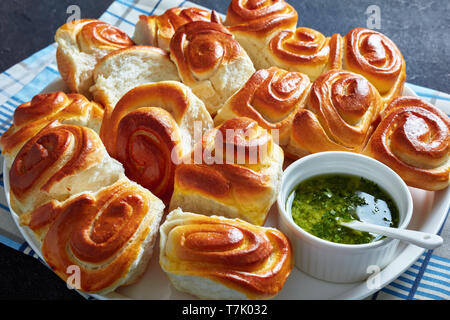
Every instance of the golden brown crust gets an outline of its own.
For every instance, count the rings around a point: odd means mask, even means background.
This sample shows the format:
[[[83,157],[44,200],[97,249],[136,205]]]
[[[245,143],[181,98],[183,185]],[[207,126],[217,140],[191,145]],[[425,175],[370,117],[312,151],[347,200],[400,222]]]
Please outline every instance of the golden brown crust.
[[[330,37],[326,37],[319,32],[310,28],[300,27],[295,30],[286,29],[273,33],[269,38],[263,52],[264,57],[267,62],[290,71],[295,71],[307,74],[313,82],[319,75],[333,69],[341,69],[360,74],[369,80],[378,90],[385,106],[391,101],[402,94],[403,86],[406,79],[405,63],[402,54],[394,42],[385,35],[373,30],[362,28],[355,28],[351,30],[343,37],[338,34],[334,34]],[[253,57],[258,61],[258,57]]]
[[[172,151],[177,148],[180,148],[181,138],[177,125],[170,113],[163,109],[149,107],[136,110],[129,113],[122,118],[117,129],[116,146],[117,153],[116,158],[124,165],[126,176],[147,188],[164,201],[168,202],[173,191],[173,177],[175,169],[175,164],[178,160],[178,155],[181,151],[173,153],[175,155],[172,159]]]
[[[103,122],[102,129],[102,138],[110,155],[120,161],[124,166],[126,175],[131,179],[139,183],[167,202],[170,198],[173,190],[173,178],[175,167],[171,157],[173,148],[180,148],[181,138],[177,123],[181,118],[188,108],[189,102],[183,91],[177,86],[171,83],[160,83],[139,86],[127,93],[117,104],[110,117]],[[156,107],[165,105],[165,109]],[[175,152],[174,155],[180,154],[182,152]]]
[[[238,166],[231,164],[226,163],[219,165],[192,164],[190,165],[182,164],[177,167],[177,182],[182,190],[187,190],[205,193],[216,198],[220,198],[224,199],[242,196],[246,198],[250,198],[268,189],[263,176],[248,168]],[[245,196],[241,193],[245,191]]]
[[[205,75],[213,73],[221,66],[226,64],[245,53],[229,31],[222,25],[218,23],[201,21],[196,21],[184,25],[177,29],[170,43],[170,50],[174,60],[177,65],[180,76],[186,85],[192,85],[196,83],[199,78],[205,77]]]
[[[32,100],[17,107],[14,113],[13,120],[13,125],[4,133],[0,139],[0,144],[3,154],[9,154],[13,155],[23,144],[39,132],[43,128],[52,121],[57,120],[62,123],[67,122],[84,124],[89,125],[86,122],[90,123],[97,128],[91,128],[98,130],[103,116],[103,111],[102,107],[94,102],[90,101],[80,94],[66,94],[62,92],[52,92],[54,93],[40,94],[34,96]]]
[[[306,27],[300,27],[295,30],[283,30],[273,35],[267,45],[267,49],[272,57],[275,64],[288,70],[300,72],[307,74],[311,80],[315,80],[319,75],[331,69],[340,68],[342,55],[342,40],[340,36],[336,34],[329,38],[317,31]]]
[[[280,0],[261,1],[257,0],[232,0],[228,8],[225,23],[225,25],[230,26],[230,30],[234,33],[235,32],[265,36],[277,30],[291,29],[296,27],[298,16],[294,8],[284,1]]]
[[[195,103],[188,94],[188,88],[177,82],[159,82],[139,86],[131,90],[120,99],[113,111],[104,118],[101,131],[101,137],[110,155],[120,161],[124,166],[126,175],[151,191],[167,203],[170,199],[173,189],[173,177],[176,163],[180,161],[183,153],[191,150],[183,150],[190,147],[181,144],[186,140],[179,128],[184,118],[190,111],[191,105]],[[196,110],[197,116],[201,117],[202,110]],[[184,135],[190,133],[185,131]]]
[[[180,7],[176,7],[167,10],[162,14],[149,16],[141,15],[139,18],[141,24],[147,28],[146,32],[150,35],[151,33],[151,37],[145,39],[148,44],[153,46],[160,47],[168,51],[170,41],[173,35],[178,28],[187,23],[195,21],[210,21],[211,17],[211,13],[210,11],[198,8]]]
[[[10,186],[12,194],[19,200],[29,196],[31,192],[39,185],[39,190],[47,191],[56,183],[64,178],[75,174],[80,171],[85,170],[102,159],[104,155],[104,149],[98,147],[101,142],[98,136],[91,130],[85,127],[73,125],[60,125],[57,121],[50,124],[41,131],[24,145],[17,155],[9,172]]]
[[[269,47],[272,53],[280,58],[280,59],[298,64],[305,64],[324,65],[327,63],[330,51],[327,38],[317,31],[309,28],[299,27],[295,31],[289,30],[285,30],[281,31],[272,37],[269,43]]]
[[[166,223],[161,228],[165,242],[161,245],[162,250],[160,259],[163,270],[171,274],[205,277],[223,284],[228,287],[238,291],[251,299],[261,299],[273,297],[279,292],[293,267],[292,250],[288,240],[280,231],[270,228],[265,228],[252,225],[241,220],[234,220],[217,217],[209,217],[193,214],[181,214],[175,215],[171,212]]]
[[[211,17],[211,22],[201,21],[190,22],[178,28],[171,40],[170,46],[171,58],[176,64],[181,80],[192,89],[194,93],[204,102],[211,115],[215,115],[217,111],[229,97],[241,87],[255,71],[253,64],[245,51],[226,27],[219,23],[217,14],[213,13]]]
[[[40,118],[59,111],[63,108],[68,105],[70,101],[66,94],[62,92],[53,92],[55,93],[43,94],[39,94],[34,96],[32,100],[21,105],[17,107],[14,113],[13,119],[14,125],[18,126],[22,126],[32,121],[34,121]]]
[[[22,218],[23,223],[42,236],[42,254],[49,265],[63,280],[67,280],[70,275],[67,271],[69,266],[77,266],[80,271],[80,289],[86,292],[98,292],[121,284],[129,271],[133,262],[137,259],[142,245],[150,230],[150,226],[156,217],[146,218],[152,205],[153,198],[149,198],[149,192],[125,180],[103,189],[95,195],[86,193],[75,197],[63,203],[50,202],[36,209]]]
[[[247,117],[253,119],[262,127],[268,130],[278,130],[279,139],[281,144],[287,140],[289,134],[293,119],[297,110],[302,107],[305,99],[308,95],[310,84],[309,78],[305,75],[297,72],[288,72],[276,67],[258,70],[252,76],[244,85],[244,86],[231,97],[220,110],[215,118],[215,125],[220,124],[231,117]]]
[[[400,51],[393,41],[386,36],[376,31],[363,28],[356,28],[349,31],[344,38],[344,68],[350,71],[361,74],[369,80],[376,87],[387,104],[402,93],[404,83],[406,79],[405,62]]]
[[[345,71],[331,70],[318,78],[311,87],[310,99],[307,110],[300,110],[294,118],[290,144],[294,145],[294,149],[300,157],[306,154],[324,151],[338,150],[358,152],[364,147],[377,121],[381,108],[381,99],[376,89],[364,78],[360,75]]]
[[[386,164],[400,175],[408,185],[429,190],[439,190],[445,188],[449,185],[449,179],[450,165],[449,161],[450,125],[450,119],[440,110],[418,98],[408,97],[401,97],[394,100],[385,110],[383,118],[371,138],[364,152],[366,154]]]
[[[134,45],[134,43],[125,32],[109,24],[99,20],[94,20],[85,24],[80,28],[76,26],[70,26],[70,23],[65,25],[68,31],[76,33],[77,40],[80,50],[86,53],[95,53],[95,50],[99,49],[116,50]]]
[[[339,34],[334,34],[330,37],[329,41],[330,53],[327,66],[325,69],[326,70],[338,69],[342,69],[343,51],[344,41],[343,37]]]
[[[121,120],[124,116],[133,111],[143,107],[164,105],[165,109],[168,109],[175,121],[179,121],[188,107],[188,100],[184,92],[176,84],[168,82],[154,84],[147,84],[139,86],[131,90],[121,98],[112,112],[104,119],[100,135],[110,155],[114,157],[117,155],[117,147],[115,146],[116,134]]]
[[[196,191],[226,200],[232,199],[237,196],[246,197],[257,195],[270,189],[266,182],[267,177],[244,165],[248,164],[263,163],[272,147],[272,139],[266,130],[262,130],[252,119],[240,117],[225,121],[222,125],[208,133],[204,138],[202,144],[197,145],[197,148],[201,147],[203,157],[200,163],[195,163],[195,149],[191,156],[191,162],[177,166],[177,182],[181,189]]]
[[[245,117],[238,117],[227,121],[204,136],[203,141],[197,144],[191,154],[178,165],[175,172],[175,194],[171,202],[171,208],[184,205],[178,202],[184,197],[202,197],[213,203],[217,202],[224,207],[223,216],[233,217],[237,215],[241,218],[258,225],[263,225],[278,189],[283,159],[283,154],[279,146],[274,143],[270,134],[253,120]],[[217,214],[209,204],[202,207],[193,200],[189,204],[195,207],[197,212],[204,214]]]

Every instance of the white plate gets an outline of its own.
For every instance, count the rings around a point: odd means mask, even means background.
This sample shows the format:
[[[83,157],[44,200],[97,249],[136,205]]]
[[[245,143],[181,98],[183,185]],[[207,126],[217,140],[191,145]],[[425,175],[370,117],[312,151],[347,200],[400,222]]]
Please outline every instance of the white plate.
[[[387,285],[394,280],[410,267],[423,254],[424,249],[415,246],[401,243],[395,259],[379,273],[377,281],[379,287],[368,286],[366,282],[360,282],[348,284],[336,284],[312,278],[294,267],[282,290],[275,299],[363,299]],[[135,284],[117,289],[117,292],[105,296],[97,295],[91,295],[98,299],[191,299],[195,297],[180,292],[173,288],[165,274],[159,266],[159,236],[155,246],[154,254],[147,270],[141,279]],[[450,205],[450,188],[436,192],[426,191],[414,188],[410,188],[413,197],[414,205],[413,217],[408,228],[437,234],[444,222]],[[12,216],[20,231],[33,250],[42,258],[39,246],[30,230],[19,225],[17,215],[11,210]],[[43,92],[66,90],[62,80],[58,79],[47,86]],[[266,225],[276,227],[278,214],[274,204],[269,214]],[[9,174],[4,162],[3,167],[6,198],[9,206]],[[416,96],[412,90],[405,86],[403,95]]]

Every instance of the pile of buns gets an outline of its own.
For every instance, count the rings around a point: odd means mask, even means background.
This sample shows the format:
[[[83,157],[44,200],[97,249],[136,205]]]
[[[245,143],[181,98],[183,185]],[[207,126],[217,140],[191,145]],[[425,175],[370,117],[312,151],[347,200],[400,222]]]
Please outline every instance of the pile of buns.
[[[0,138],[0,145],[7,162],[10,181],[10,203],[23,225],[31,230],[41,245],[42,254],[49,266],[63,279],[68,279],[67,267],[77,265],[81,272],[81,290],[93,293],[107,293],[138,280],[151,258],[158,233],[160,237],[159,263],[176,289],[207,299],[259,299],[273,297],[281,290],[293,266],[292,250],[288,239],[276,229],[263,226],[279,191],[285,157],[296,159],[312,153],[336,150],[363,153],[387,164],[411,186],[431,190],[445,189],[449,183],[449,117],[431,105],[414,97],[400,97],[406,77],[404,60],[398,48],[389,38],[373,30],[355,28],[343,36],[337,34],[327,37],[315,30],[297,26],[297,11],[283,0],[268,2],[232,0],[224,21],[214,12],[196,8],[173,8],[160,15],[139,17],[133,39],[114,26],[94,19],[78,20],[60,27],[56,33],[58,69],[70,93],[57,92],[38,95],[15,110],[13,126]],[[226,134],[230,130],[239,133],[231,137]]]

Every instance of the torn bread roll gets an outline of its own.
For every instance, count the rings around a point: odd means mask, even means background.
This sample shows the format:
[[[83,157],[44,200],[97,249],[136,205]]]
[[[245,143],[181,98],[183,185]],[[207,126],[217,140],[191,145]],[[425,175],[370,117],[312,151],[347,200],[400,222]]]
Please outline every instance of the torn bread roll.
[[[90,89],[94,99],[104,106],[108,116],[117,103],[123,95],[132,89],[142,84],[167,80],[179,81],[177,69],[174,63],[170,60],[168,52],[152,46],[133,46],[114,51],[103,58],[98,62],[93,72],[93,78],[94,84]]]
[[[100,59],[109,53],[116,50],[134,45],[134,43],[126,33],[115,27],[105,22],[94,19],[81,19],[63,25],[56,31],[55,40],[58,45],[56,56],[58,68],[62,78],[68,87],[70,91],[80,93],[91,99],[89,89],[93,84],[92,74],[95,66]]]

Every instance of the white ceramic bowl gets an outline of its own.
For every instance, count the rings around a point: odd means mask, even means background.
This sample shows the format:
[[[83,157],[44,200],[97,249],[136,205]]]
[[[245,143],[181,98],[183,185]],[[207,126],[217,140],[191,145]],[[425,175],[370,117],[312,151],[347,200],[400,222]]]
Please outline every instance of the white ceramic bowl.
[[[280,192],[277,199],[277,203],[279,215],[279,228],[290,240],[293,247],[295,258],[295,266],[304,272],[318,279],[334,282],[343,283],[354,282],[364,280],[373,273],[380,270],[393,260],[399,240],[385,238],[368,244],[340,244],[321,239],[305,231],[293,221],[290,211],[286,208],[289,195],[300,182],[314,176],[333,173],[348,174],[363,177],[376,183],[390,195],[399,209],[399,228],[403,229],[407,227],[412,215],[413,204],[410,192],[403,180],[390,168],[378,161],[363,155],[346,152],[324,152],[307,156],[292,163],[284,172]]]

